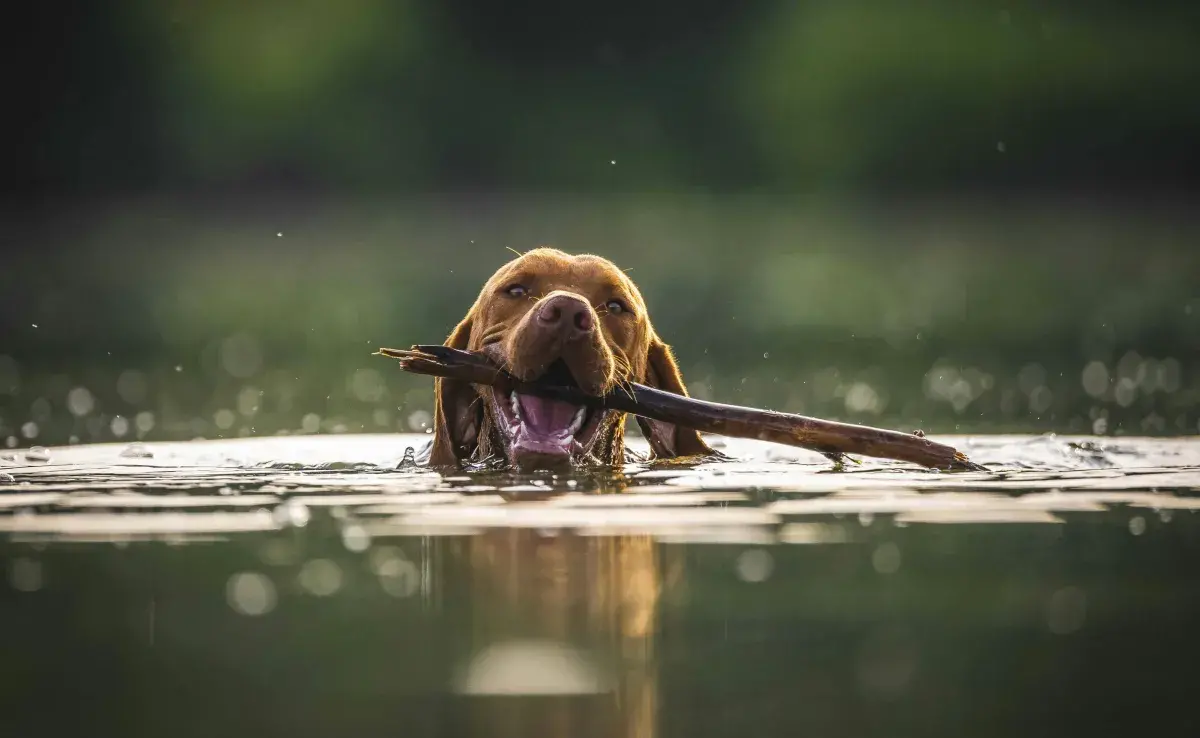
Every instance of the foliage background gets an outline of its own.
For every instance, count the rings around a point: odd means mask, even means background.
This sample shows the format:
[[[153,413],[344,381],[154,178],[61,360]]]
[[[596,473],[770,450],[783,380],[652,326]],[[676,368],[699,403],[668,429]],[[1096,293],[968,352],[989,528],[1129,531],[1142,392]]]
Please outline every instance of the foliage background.
[[[15,445],[295,432],[421,429],[431,406],[430,384],[369,355],[377,346],[439,341],[470,304],[480,284],[511,252],[544,243],[608,256],[632,271],[697,395],[864,422],[937,431],[1196,433],[1200,418],[1200,272],[1193,184],[1200,121],[1198,11],[1188,2],[842,1],[487,3],[476,0],[185,2],[123,1],[23,8],[7,69],[12,70],[0,242],[0,443]]]

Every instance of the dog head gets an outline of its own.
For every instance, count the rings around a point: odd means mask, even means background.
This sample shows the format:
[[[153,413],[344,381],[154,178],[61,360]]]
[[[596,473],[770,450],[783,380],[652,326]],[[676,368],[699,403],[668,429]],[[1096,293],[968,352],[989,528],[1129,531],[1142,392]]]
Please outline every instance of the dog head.
[[[654,331],[641,293],[627,275],[606,259],[592,255],[571,255],[555,249],[537,248],[504,265],[487,281],[472,307],[444,344],[454,348],[481,352],[522,380],[540,380],[575,386],[589,395],[602,396],[624,382],[636,382],[686,396],[687,392],[670,348]],[[435,385],[434,439],[429,464],[440,467],[498,456],[520,470],[562,467],[581,462],[620,463],[624,460],[624,412],[586,408],[559,401],[515,393],[504,395],[486,387],[440,378]],[[713,453],[696,431],[638,417],[639,422],[656,458]]]

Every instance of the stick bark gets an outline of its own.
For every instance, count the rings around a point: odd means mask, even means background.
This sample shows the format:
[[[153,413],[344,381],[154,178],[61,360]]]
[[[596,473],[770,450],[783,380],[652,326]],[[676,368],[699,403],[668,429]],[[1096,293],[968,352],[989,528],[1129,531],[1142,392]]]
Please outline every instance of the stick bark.
[[[454,379],[493,387],[503,392],[511,391],[565,401],[594,408],[612,409],[717,435],[768,441],[812,450],[839,460],[845,453],[910,462],[929,468],[956,471],[982,471],[986,469],[952,447],[932,441],[920,435],[831,421],[800,415],[706,401],[679,395],[635,383],[624,384],[602,397],[586,395],[577,388],[523,381],[510,374],[483,355],[438,345],[416,345],[408,349],[381,348],[376,354],[400,360],[401,369],[417,374]]]

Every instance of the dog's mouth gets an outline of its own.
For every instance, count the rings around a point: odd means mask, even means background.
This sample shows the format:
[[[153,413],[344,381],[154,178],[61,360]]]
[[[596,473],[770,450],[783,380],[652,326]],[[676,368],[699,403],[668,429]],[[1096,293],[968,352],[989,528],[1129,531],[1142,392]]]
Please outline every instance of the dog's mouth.
[[[505,394],[492,392],[492,404],[502,440],[511,464],[523,471],[554,468],[587,458],[596,439],[603,418],[607,411],[589,408],[563,401],[514,392]],[[578,388],[578,384],[564,361],[558,358],[537,381],[544,383]]]

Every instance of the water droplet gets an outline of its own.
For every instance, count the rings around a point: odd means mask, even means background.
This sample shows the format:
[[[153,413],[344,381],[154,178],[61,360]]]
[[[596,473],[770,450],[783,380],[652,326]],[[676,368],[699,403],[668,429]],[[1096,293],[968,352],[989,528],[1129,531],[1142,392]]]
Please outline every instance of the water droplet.
[[[900,568],[902,559],[900,549],[896,544],[888,542],[883,544],[876,548],[872,555],[872,565],[878,573],[885,574],[891,574],[897,572]]]
[[[116,385],[118,394],[123,400],[131,405],[138,405],[144,402],[147,394],[147,381],[145,375],[135,370],[126,370],[119,375]]]
[[[420,583],[420,574],[414,563],[397,555],[382,560],[375,569],[382,589],[390,596],[400,598],[409,597],[417,591]]]
[[[231,608],[241,614],[249,616],[261,616],[273,610],[277,601],[276,589],[272,581],[265,575],[255,572],[242,572],[232,575],[226,584],[226,599]]]
[[[306,433],[315,433],[319,431],[321,420],[320,416],[314,413],[308,413],[302,418],[301,425],[301,430]]]
[[[1144,518],[1140,516],[1136,516],[1131,518],[1128,524],[1130,533],[1135,536],[1140,536],[1146,531],[1146,522]]]
[[[393,545],[382,545],[372,549],[368,556],[368,565],[371,570],[378,575],[385,563],[393,559],[407,560],[403,550]]]
[[[301,587],[315,596],[324,597],[334,595],[342,586],[342,571],[336,563],[328,559],[313,559],[303,565],[298,575],[297,580]]]
[[[87,389],[83,387],[77,387],[70,390],[67,396],[66,403],[68,409],[71,414],[77,417],[82,417],[86,416],[92,412],[94,408],[94,399],[91,392]]]
[[[382,376],[378,371],[368,368],[360,368],[350,376],[347,383],[349,391],[359,400],[363,402],[377,402],[382,399],[386,391],[386,385]]]
[[[758,583],[765,581],[772,572],[774,563],[771,554],[765,549],[758,548],[745,551],[739,555],[735,564],[737,576],[745,582]]]
[[[1168,358],[1163,360],[1159,366],[1159,370],[1158,385],[1161,390],[1169,394],[1177,392],[1180,388],[1181,382],[1181,366],[1178,360],[1172,358]]]
[[[426,410],[417,410],[409,414],[407,421],[410,429],[416,431],[426,429],[432,420],[432,416]]]
[[[122,416],[118,415],[113,417],[110,423],[110,429],[114,436],[121,438],[125,436],[129,430],[129,423],[127,419]]]
[[[39,432],[38,423],[31,421],[24,423],[21,427],[21,434],[24,438],[29,439],[36,438]]]
[[[219,352],[222,366],[229,375],[239,378],[247,378],[255,374],[259,369],[262,363],[262,352],[257,339],[246,333],[237,333],[227,338],[221,343]]]
[[[1133,379],[1135,383],[1141,381],[1141,373],[1143,371],[1143,357],[1136,351],[1129,351],[1117,362],[1117,375],[1120,377]]]
[[[362,526],[356,525],[348,525],[342,532],[342,538],[344,547],[351,552],[360,553],[366,550],[370,547],[371,540],[370,536]]]
[[[1053,394],[1048,387],[1042,385],[1033,389],[1029,397],[1029,405],[1032,412],[1039,414],[1045,413],[1051,406],[1053,401]]]
[[[1095,398],[1103,396],[1108,389],[1110,381],[1108,369],[1102,361],[1092,361],[1084,368],[1081,379],[1082,385],[1086,393]]]
[[[873,387],[863,382],[856,382],[845,392],[844,403],[847,411],[854,413],[868,413],[879,414],[886,404]]]
[[[51,459],[51,454],[47,448],[40,446],[35,446],[28,449],[24,454],[26,461],[37,462],[49,462]]]
[[[1137,392],[1137,383],[1132,379],[1128,377],[1122,377],[1117,383],[1114,392],[1114,397],[1117,403],[1122,407],[1128,407],[1133,403],[1136,398]]]
[[[12,474],[0,472],[0,483],[9,484],[15,483],[16,481],[15,477]]]
[[[764,352],[763,354],[763,358],[765,359],[769,359],[769,352]]]
[[[238,411],[243,417],[253,417],[259,410],[263,392],[257,388],[248,386],[244,388],[239,392],[236,403]]]
[[[275,508],[274,513],[275,520],[282,525],[290,525],[294,527],[304,527],[310,520],[311,514],[307,506],[297,500],[287,500]]]
[[[398,464],[398,468],[404,468],[416,466],[414,447],[408,446],[405,450],[402,459]]]
[[[214,414],[213,419],[214,424],[220,429],[227,430],[232,427],[236,420],[236,415],[230,410],[226,408],[218,409]]]
[[[44,397],[39,397],[31,403],[30,411],[33,421],[37,423],[46,423],[51,419],[53,412],[49,400]]]
[[[152,458],[153,455],[149,448],[143,443],[131,443],[120,452],[119,456],[125,458]]]

